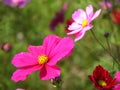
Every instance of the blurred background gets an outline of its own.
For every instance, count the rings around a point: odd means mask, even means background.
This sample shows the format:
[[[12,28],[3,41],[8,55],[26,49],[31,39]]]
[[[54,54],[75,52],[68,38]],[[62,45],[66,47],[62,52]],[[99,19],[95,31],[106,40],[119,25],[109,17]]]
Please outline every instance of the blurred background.
[[[40,80],[39,75],[39,71],[31,74],[25,81],[16,83],[11,80],[12,73],[17,69],[11,64],[11,61],[13,57],[16,53],[23,52],[27,51],[27,47],[30,45],[41,45],[43,40],[46,36],[51,34],[55,34],[61,37],[67,36],[66,35],[66,30],[67,24],[69,19],[71,19],[72,13],[79,8],[85,9],[87,5],[92,4],[94,8],[94,11],[101,9],[102,11],[99,17],[91,23],[94,25],[93,30],[96,36],[105,47],[107,49],[112,53],[112,55],[120,60],[120,55],[119,57],[120,51],[120,16],[120,1],[118,0],[31,0],[27,5],[22,8],[16,7],[12,7],[8,5],[6,5],[0,0],[0,90],[16,90],[16,88],[22,88],[26,90],[58,90],[49,82],[51,81],[44,81]],[[61,68],[62,86],[60,90],[95,90],[93,86],[93,83],[89,80],[88,75],[92,73],[96,65],[101,65],[105,68],[111,72],[117,71],[116,70],[115,65],[112,60],[113,60],[109,54],[101,47],[93,36],[90,30],[89,30],[82,39],[75,43],[75,47],[73,52],[71,56],[60,61],[57,65]],[[110,5],[105,3],[108,2],[110,3]],[[106,4],[101,4],[101,2],[103,2]]]

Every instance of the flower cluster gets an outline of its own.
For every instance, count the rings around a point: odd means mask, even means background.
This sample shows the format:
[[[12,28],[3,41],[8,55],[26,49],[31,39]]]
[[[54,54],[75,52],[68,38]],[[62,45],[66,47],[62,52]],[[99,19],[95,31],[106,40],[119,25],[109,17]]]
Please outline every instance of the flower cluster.
[[[92,29],[93,28],[92,21],[96,19],[100,14],[101,13],[101,9],[100,9],[95,12],[93,12],[93,7],[92,5],[88,5],[85,12],[83,9],[79,9],[75,11],[72,15],[72,19],[70,19],[67,21],[67,25],[65,29],[67,32],[67,37],[62,38],[58,36],[54,35],[50,35],[46,37],[43,41],[43,44],[39,46],[34,46],[30,45],[27,52],[21,52],[17,54],[13,57],[12,64],[17,68],[18,68],[13,74],[11,78],[15,82],[27,80],[25,79],[32,73],[36,71],[39,71],[40,73],[40,79],[43,80],[51,80],[51,81],[54,85],[57,84],[61,83],[60,70],[60,68],[56,65],[58,61],[59,61],[63,58],[67,57],[71,55],[74,47],[74,41],[78,41],[78,40],[82,39],[86,32],[87,31]],[[100,65],[98,65],[93,72],[93,74],[91,75],[89,75],[89,79],[94,83],[94,88],[98,89],[99,90],[120,90],[120,72],[117,72],[114,78],[112,76],[109,72]],[[52,30],[60,23],[64,21],[64,11],[66,10],[67,6],[67,4],[65,4],[60,11],[57,12],[55,18],[53,18],[50,24],[50,29]],[[13,6],[17,6],[21,7],[25,5],[28,1],[29,0],[16,0],[18,1],[13,1],[9,2],[10,5]],[[115,15],[114,20],[115,22],[119,23],[119,12],[113,11],[114,17]],[[109,33],[105,33],[105,34],[106,39],[109,35]],[[75,36],[75,40],[72,39],[71,36]],[[6,0],[4,0],[7,5],[8,3],[8,1]],[[101,5],[105,5],[107,4],[101,3]]]
[[[28,52],[22,52],[17,54],[13,57],[12,64],[17,68],[18,68],[13,74],[11,79],[16,82],[20,81],[24,81],[31,73],[36,71],[40,71],[40,76],[41,80],[55,80],[57,79],[55,78],[60,76],[60,69],[57,65],[56,67],[57,62],[61,60],[63,58],[71,55],[72,51],[74,47],[74,41],[72,38],[68,37],[61,38],[61,37],[54,35],[48,35],[44,40],[42,45],[38,46],[34,46],[30,45],[28,48]],[[96,18],[97,18],[101,11],[102,10],[99,10],[94,13],[93,14],[93,9],[92,5],[88,5],[85,12],[81,9],[79,9],[73,13],[72,18],[69,22],[68,20],[68,25],[66,29],[68,33],[69,37],[71,35],[75,35],[76,37],[75,41],[76,41],[82,38],[87,30],[91,29],[94,26],[90,23]],[[66,4],[65,4],[62,9],[62,11],[66,10],[67,6]],[[60,17],[62,13],[60,11]],[[50,27],[52,28],[53,27],[54,25]],[[57,20],[60,18],[56,19]]]
[[[13,57],[12,64],[17,68],[18,68],[13,74],[11,79],[16,82],[20,81],[24,81],[31,73],[36,71],[40,71],[40,76],[41,80],[55,80],[57,79],[55,78],[60,76],[60,69],[57,65],[56,67],[57,62],[61,60],[63,58],[71,55],[72,51],[74,47],[74,42],[72,38],[68,37],[66,37],[62,38],[55,35],[48,35],[44,40],[42,45],[38,46],[34,46],[30,45],[28,48],[28,52],[22,52],[17,54]],[[75,41],[76,41],[82,38],[87,30],[90,30],[93,26],[91,23],[94,19],[98,17],[101,11],[102,10],[98,10],[94,13],[93,14],[93,9],[92,5],[88,5],[86,9],[86,12],[81,9],[79,9],[73,13],[71,21],[70,19],[67,24],[68,24],[66,29],[67,31],[68,36],[74,35],[76,37]],[[60,10],[60,15],[58,12],[57,15],[59,14],[59,17],[57,16],[58,19],[54,19],[55,21],[59,19],[60,16],[63,16],[63,12],[65,8],[66,10],[65,5],[63,9],[62,8],[62,13]],[[13,3],[10,5],[15,6],[19,5],[18,2],[14,2],[14,5]],[[51,23],[51,28],[54,29],[53,25]]]

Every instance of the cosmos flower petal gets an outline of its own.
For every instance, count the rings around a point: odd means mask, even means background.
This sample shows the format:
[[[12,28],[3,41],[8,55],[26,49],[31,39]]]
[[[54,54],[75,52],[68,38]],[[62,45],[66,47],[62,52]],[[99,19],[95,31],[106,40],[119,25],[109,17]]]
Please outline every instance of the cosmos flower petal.
[[[88,20],[93,16],[93,9],[92,5],[88,5],[86,8],[86,12]]]
[[[120,71],[118,72],[117,72],[115,77],[116,79],[116,81],[120,82]]]
[[[16,67],[23,67],[32,65],[36,65],[38,62],[36,57],[35,57],[31,54],[27,52],[20,52],[22,53],[17,54],[13,57],[12,64]]]
[[[100,65],[96,66],[96,67],[93,72],[93,75],[89,75],[90,80],[94,83],[94,87],[98,89],[99,90],[111,90],[111,87],[112,89],[116,82],[116,79],[113,79],[108,71],[105,69]]]
[[[96,82],[93,76],[91,75],[88,76],[89,78],[93,83]]]
[[[43,42],[43,47],[45,47],[45,53],[48,57],[50,53],[54,48],[54,46],[55,48],[58,43],[62,38],[59,37],[55,35],[50,35],[46,37]]]
[[[34,56],[38,56],[45,53],[44,51],[45,51],[43,46],[34,46],[30,45],[28,48],[28,51],[34,55]]]
[[[101,9],[97,10],[91,19],[91,21],[92,21],[100,15],[101,11]]]
[[[75,34],[81,31],[78,29],[79,30],[75,30],[68,33],[66,34],[69,35]]]
[[[60,68],[59,68],[56,66],[50,66],[46,64],[44,67],[44,68],[41,69],[40,76],[41,80],[48,80],[54,78],[58,76],[60,76]]]
[[[83,20],[87,19],[86,14],[84,11],[85,10],[79,9],[75,11],[72,15],[73,20],[78,23],[81,24],[82,24]]]
[[[30,73],[31,75],[31,73],[41,69],[41,66],[39,65],[35,65],[37,66],[28,67],[19,69],[14,72],[11,78],[14,82],[23,81],[27,78]]]
[[[120,84],[118,84],[114,86],[113,90],[120,90]]]
[[[89,25],[83,28],[83,31],[87,31],[93,28],[93,25],[89,24]]]
[[[74,35],[76,36],[75,41],[75,42],[81,39],[82,39],[85,34],[85,31],[82,30],[82,31]]]
[[[73,22],[68,28],[69,32],[70,31],[77,29],[82,29],[82,26],[79,24],[75,22]]]
[[[55,48],[51,51],[50,56],[51,60],[47,63],[50,65],[54,65],[60,60],[65,57],[70,55],[74,47],[74,42],[71,38],[67,37],[65,37],[61,40],[60,41],[57,45],[58,46],[54,47]]]

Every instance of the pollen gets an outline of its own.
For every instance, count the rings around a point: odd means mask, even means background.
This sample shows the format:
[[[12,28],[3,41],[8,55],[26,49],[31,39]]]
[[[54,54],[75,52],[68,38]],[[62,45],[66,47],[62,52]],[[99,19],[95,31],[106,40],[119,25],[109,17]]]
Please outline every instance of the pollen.
[[[49,58],[45,55],[41,55],[39,56],[38,57],[38,62],[39,64],[43,64],[47,63],[48,59]]]
[[[104,80],[100,80],[99,79],[98,84],[103,87],[106,86],[107,86],[107,84]]]
[[[82,23],[82,27],[83,27],[87,26],[88,22],[88,20],[84,20]]]

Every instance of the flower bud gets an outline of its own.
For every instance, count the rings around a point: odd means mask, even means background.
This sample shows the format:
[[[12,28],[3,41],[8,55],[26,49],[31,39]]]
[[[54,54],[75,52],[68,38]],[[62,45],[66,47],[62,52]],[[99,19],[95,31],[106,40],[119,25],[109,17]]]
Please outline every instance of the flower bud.
[[[60,82],[62,82],[61,77],[62,76],[57,76],[59,77],[56,77],[50,80],[50,82],[54,85],[52,86],[57,87],[61,86],[62,83]]]
[[[105,32],[104,35],[104,37],[108,38],[110,34],[109,32]]]
[[[5,44],[1,44],[0,48],[4,51],[7,52],[11,50],[12,49],[12,45],[9,43],[3,43]]]

